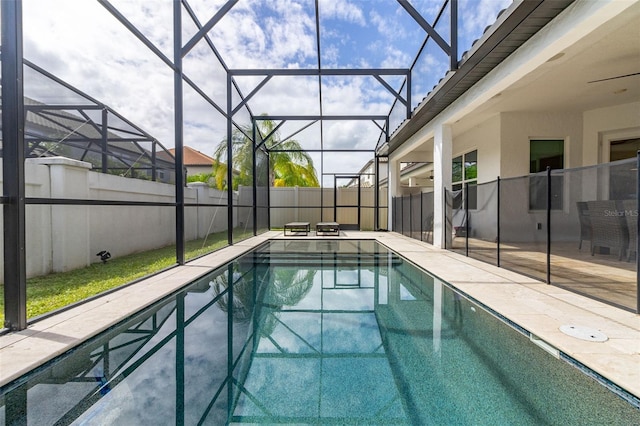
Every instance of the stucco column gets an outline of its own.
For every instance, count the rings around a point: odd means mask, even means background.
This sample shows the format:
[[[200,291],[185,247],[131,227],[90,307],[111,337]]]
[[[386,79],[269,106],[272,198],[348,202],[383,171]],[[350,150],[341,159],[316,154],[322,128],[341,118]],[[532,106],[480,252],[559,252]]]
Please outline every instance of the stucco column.
[[[387,228],[389,231],[393,230],[393,197],[400,196],[400,162],[389,157],[388,162],[388,219]]]
[[[96,261],[96,253],[90,253],[90,242],[89,207],[78,205],[51,205],[51,218],[52,268],[54,272],[62,272],[88,266],[92,261]],[[50,192],[51,198],[66,199],[89,199],[89,191],[88,174],[92,166],[88,163],[63,157],[47,157],[30,160],[32,163],[49,166]]]
[[[434,219],[433,240],[434,246],[441,248],[445,246],[445,240],[451,241],[451,235],[446,236],[445,229],[445,209],[444,188],[451,188],[452,168],[452,144],[453,140],[452,133],[452,129],[450,125],[444,124],[436,126],[434,137]]]
[[[195,221],[192,217],[194,208],[189,209],[185,212],[185,216],[187,219],[185,222],[185,234],[189,237],[197,239],[206,237],[207,225],[208,225],[207,218],[207,208],[198,207],[195,208]],[[198,205],[207,203],[209,188],[207,183],[201,182],[192,182],[187,184],[187,188],[195,190],[196,203]],[[191,223],[195,224],[193,228],[190,233],[187,225]],[[188,198],[190,191],[185,191],[185,198]]]

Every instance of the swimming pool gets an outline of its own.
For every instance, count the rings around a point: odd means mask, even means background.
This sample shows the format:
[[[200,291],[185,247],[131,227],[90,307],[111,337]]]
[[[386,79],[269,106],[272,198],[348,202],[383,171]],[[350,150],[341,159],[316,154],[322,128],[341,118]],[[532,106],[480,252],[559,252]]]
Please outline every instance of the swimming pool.
[[[47,365],[3,388],[0,400],[0,425],[27,420],[27,424],[241,424],[245,423],[342,424],[640,424],[640,410],[565,361],[557,359],[530,341],[526,331],[505,323],[434,277],[374,241],[322,240],[279,240],[270,242],[226,265]]]

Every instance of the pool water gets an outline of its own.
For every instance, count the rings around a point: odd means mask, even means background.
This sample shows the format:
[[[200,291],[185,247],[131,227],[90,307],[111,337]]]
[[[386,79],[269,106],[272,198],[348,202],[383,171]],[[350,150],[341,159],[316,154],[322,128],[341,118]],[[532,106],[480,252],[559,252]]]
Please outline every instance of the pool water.
[[[531,343],[525,330],[507,324],[441,282],[374,241],[322,240],[274,240],[189,285],[183,290],[136,315],[57,360],[3,388],[0,400],[0,424],[158,425],[163,424],[290,424],[427,425],[460,424],[489,425],[591,424],[622,425],[640,424],[640,412],[633,397],[624,399],[567,362]]]

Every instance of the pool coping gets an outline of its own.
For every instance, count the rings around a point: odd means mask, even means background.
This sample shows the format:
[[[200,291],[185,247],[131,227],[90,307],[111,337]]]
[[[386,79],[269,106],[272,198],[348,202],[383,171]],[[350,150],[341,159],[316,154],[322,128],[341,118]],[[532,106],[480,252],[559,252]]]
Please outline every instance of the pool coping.
[[[295,240],[308,239],[374,239],[436,276],[497,314],[508,322],[512,322],[576,362],[612,383],[614,389],[619,388],[640,399],[640,316],[519,274],[391,232],[341,231],[340,236],[295,236]],[[81,305],[39,321],[24,330],[0,336],[0,388],[35,368],[65,353],[84,341],[109,328],[141,309],[167,296],[201,276],[271,239],[292,239],[277,231],[270,231],[207,255]],[[604,342],[585,341],[567,335],[559,330],[560,326],[570,324],[589,327],[605,334],[609,339]]]

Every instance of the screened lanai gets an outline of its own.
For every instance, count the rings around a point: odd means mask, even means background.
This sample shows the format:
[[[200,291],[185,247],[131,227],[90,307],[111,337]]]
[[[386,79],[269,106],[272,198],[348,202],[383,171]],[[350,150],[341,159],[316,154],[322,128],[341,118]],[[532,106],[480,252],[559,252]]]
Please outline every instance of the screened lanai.
[[[471,1],[416,2],[402,1],[360,2],[299,1],[288,4],[265,1],[173,1],[150,7],[147,2],[126,1],[62,2],[55,4],[35,0],[2,2],[4,246],[4,320],[7,329],[23,329],[29,320],[47,313],[30,314],[28,289],[33,278],[53,273],[62,273],[101,263],[96,254],[107,250],[113,259],[160,247],[174,247],[174,265],[206,252],[213,239],[226,246],[290,220],[320,221],[337,220],[354,229],[388,229],[388,193],[378,183],[386,177],[385,155],[380,149],[414,109],[448,72],[455,71],[462,55],[510,2],[494,2],[489,6]],[[102,126],[96,114],[118,111],[120,121],[139,130],[140,135],[116,128],[134,138],[175,147],[174,172],[163,182],[122,181],[93,175],[108,163],[86,162],[87,158],[60,155],[44,162],[29,160],[30,142],[23,117],[45,109],[48,115],[67,120],[68,143],[80,134],[64,111],[70,111],[91,124],[97,140]],[[220,160],[230,166],[220,189],[186,185],[183,169],[182,147],[194,146],[210,155],[227,140],[227,148]],[[293,157],[300,151],[313,160],[319,188],[274,188],[269,159],[283,153]],[[244,164],[235,164],[233,140],[249,140],[252,153]],[[53,77],[71,90],[52,90],[42,85],[43,76]],[[198,253],[189,252],[189,241],[200,244]],[[146,160],[154,150],[145,148],[141,153]],[[295,208],[295,218],[283,217]],[[362,168],[368,161],[373,166],[365,172]],[[131,237],[133,229],[144,237]]]
[[[442,174],[432,142],[404,154],[402,150],[424,126],[566,9],[573,1],[380,0],[366,1],[303,0],[287,2],[178,0],[151,5],[147,1],[125,0],[69,1],[21,0],[2,2],[2,113],[4,329],[24,329],[27,324],[82,301],[272,229],[281,229],[288,222],[338,221],[345,230],[395,230],[441,246],[444,241]],[[93,146],[101,162],[62,153],[53,157],[29,159],[30,142],[24,118],[36,111],[70,121],[61,111],[69,111],[92,126]],[[40,278],[58,274],[65,283],[73,283],[70,273],[85,269],[97,284],[61,306],[50,306],[40,290],[52,286]],[[138,144],[139,156],[112,168],[149,173],[152,179],[133,179],[125,173],[105,173],[104,149],[97,143],[123,136]],[[191,147],[216,158],[215,180],[189,183],[184,171],[183,147]],[[303,174],[315,175],[317,183],[310,186],[286,183],[296,169],[277,169],[279,157],[290,165],[310,165]],[[37,74],[51,76],[84,94],[87,101],[42,86]],[[116,285],[106,274],[111,267],[133,272]],[[154,156],[158,147],[175,147],[175,159]],[[408,210],[393,209],[404,197],[419,194],[420,202],[407,201]],[[81,139],[76,128],[67,122],[67,142]],[[164,160],[172,169],[159,176],[153,169]],[[415,211],[405,232],[404,212]],[[116,121],[112,128],[101,123],[104,115]],[[462,120],[467,129],[482,121]],[[402,162],[388,161],[394,153]]]
[[[94,170],[106,173],[154,181],[173,182],[175,178],[173,156],[162,144],[146,132],[106,105],[75,88],[27,60],[23,60],[23,70],[29,75],[27,79],[30,83],[28,96],[24,96],[25,120],[25,158],[45,158],[59,156],[91,163]]]

